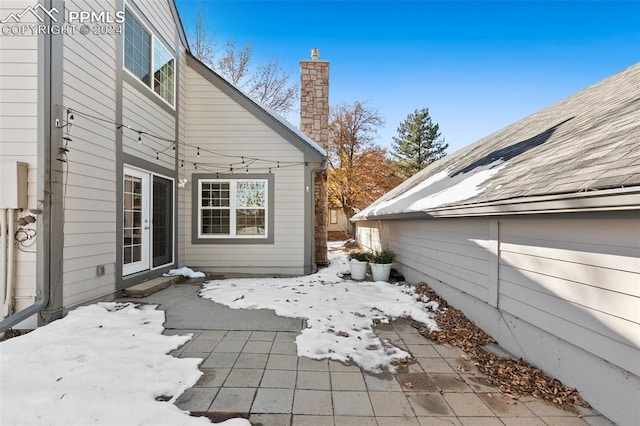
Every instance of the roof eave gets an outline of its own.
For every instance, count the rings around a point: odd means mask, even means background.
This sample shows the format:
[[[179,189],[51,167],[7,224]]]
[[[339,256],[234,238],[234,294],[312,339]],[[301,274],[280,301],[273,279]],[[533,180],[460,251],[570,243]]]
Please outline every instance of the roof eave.
[[[412,219],[444,218],[490,216],[522,215],[556,213],[640,210],[640,186],[600,190],[586,192],[522,197],[488,202],[431,209],[423,211],[400,213],[362,217],[353,217],[352,221]]]
[[[190,48],[187,36],[176,4],[176,0],[173,0],[169,2],[172,9],[172,14],[178,30],[179,36],[184,47],[185,47],[186,51],[190,52]]]

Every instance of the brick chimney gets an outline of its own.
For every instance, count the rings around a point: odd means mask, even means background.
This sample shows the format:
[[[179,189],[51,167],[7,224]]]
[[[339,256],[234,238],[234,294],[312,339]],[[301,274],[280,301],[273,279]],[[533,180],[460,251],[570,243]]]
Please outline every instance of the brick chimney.
[[[311,60],[304,60],[300,62],[301,68],[300,127],[303,132],[326,150],[328,150],[329,130],[329,62],[320,60],[318,48],[314,48],[311,52]],[[316,173],[314,189],[315,221],[315,261],[317,266],[328,266],[327,247],[328,200],[327,189],[327,170]]]

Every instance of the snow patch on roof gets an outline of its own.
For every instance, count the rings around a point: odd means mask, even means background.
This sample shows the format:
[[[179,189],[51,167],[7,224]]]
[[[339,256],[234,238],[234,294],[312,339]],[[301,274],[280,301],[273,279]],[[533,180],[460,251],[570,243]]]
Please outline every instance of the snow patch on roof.
[[[495,175],[504,167],[504,163],[501,159],[486,165],[478,167],[466,173],[451,174],[451,168],[434,174],[407,191],[387,200],[381,199],[359,213],[354,217],[361,218],[403,213],[424,211],[470,199],[487,189],[483,184]]]

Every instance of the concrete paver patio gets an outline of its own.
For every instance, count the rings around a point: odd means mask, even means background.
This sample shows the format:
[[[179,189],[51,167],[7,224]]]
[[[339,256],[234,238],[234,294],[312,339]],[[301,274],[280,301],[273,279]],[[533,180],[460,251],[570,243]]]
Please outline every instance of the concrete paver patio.
[[[194,357],[203,359],[200,369],[204,374],[198,383],[179,398],[176,405],[197,415],[206,415],[218,421],[234,415],[248,418],[253,425],[273,426],[406,425],[612,425],[610,421],[593,410],[583,409],[584,418],[530,397],[512,400],[484,381],[470,362],[464,360],[460,349],[436,344],[424,338],[404,319],[377,327],[377,335],[414,354],[417,361],[394,374],[375,375],[362,371],[359,367],[326,360],[319,361],[297,356],[294,326],[303,327],[302,322],[277,317],[268,311],[232,310],[209,301],[197,302],[197,308],[174,302],[167,304],[161,302],[169,294],[172,298],[189,293],[191,301],[198,287],[184,284],[174,286],[139,301],[160,304],[159,309],[168,310],[165,334],[193,334],[192,340],[172,353],[178,357]],[[199,317],[199,309],[210,309],[216,312],[215,318],[209,313]],[[247,324],[255,325],[256,330],[248,330]],[[190,328],[181,328],[188,323]]]

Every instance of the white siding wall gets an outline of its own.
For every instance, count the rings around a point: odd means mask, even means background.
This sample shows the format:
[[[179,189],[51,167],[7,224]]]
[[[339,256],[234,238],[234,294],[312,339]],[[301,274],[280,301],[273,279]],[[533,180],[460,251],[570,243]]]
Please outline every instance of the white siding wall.
[[[579,390],[596,408],[620,424],[634,424],[638,417],[637,402],[640,396],[640,219],[611,213],[607,218],[574,215],[559,218],[459,219],[371,221],[358,223],[357,238],[366,247],[389,246],[399,254],[396,265],[411,282],[425,281],[456,307],[462,309],[468,317],[496,338],[501,345]]]
[[[175,120],[174,115],[170,114],[163,108],[157,105],[149,96],[156,96],[151,90],[145,90],[143,94],[125,81],[123,89],[123,123],[130,125],[132,129],[145,131],[172,141],[175,139]],[[146,135],[141,136],[143,142],[138,143],[138,133],[125,128],[123,135],[123,152],[127,153],[170,169],[175,169],[175,152],[171,148],[172,143],[168,141],[159,139]],[[158,151],[158,159],[155,158]]]
[[[20,161],[28,164],[28,203],[30,208],[37,208],[37,84],[38,37],[29,35],[21,36],[12,36],[2,35],[0,41],[0,163]],[[35,299],[36,285],[36,254],[16,251],[16,272],[15,305],[16,311],[22,310],[32,304]],[[20,1],[2,1],[0,5],[0,16],[4,18],[10,14],[21,11],[27,5]],[[23,17],[22,24],[38,24],[33,15],[29,14]],[[0,186],[10,185],[10,182],[0,182]],[[28,249],[35,252],[36,244]],[[35,224],[27,226],[35,229]]]
[[[486,248],[489,234],[489,220],[464,221],[458,218],[436,222],[430,221],[363,222],[358,223],[358,238],[362,245],[373,250],[388,247],[397,253],[397,262],[415,269],[423,270],[435,279],[449,283],[464,292],[485,300],[488,289],[488,277],[489,253]]]
[[[187,222],[184,231],[186,251],[184,263],[189,266],[211,272],[271,274],[302,274],[304,262],[304,199],[305,195],[304,178],[304,165],[273,170],[275,181],[275,244],[191,244],[191,211],[192,173],[206,173],[204,163],[228,163],[228,159],[201,151],[199,159],[194,149],[186,148],[185,173],[191,184],[183,192],[184,196],[183,213]],[[304,162],[302,153],[263,123],[189,67],[187,71],[187,143],[193,145],[237,156],[252,156],[279,161]],[[192,162],[198,162],[202,165],[195,171]]]
[[[63,305],[66,309],[85,302],[110,295],[115,291],[116,163],[115,126],[76,114],[69,145],[66,192],[65,199]],[[116,36],[83,34],[64,36],[63,95],[64,106],[115,122],[116,46]],[[65,7],[70,10],[115,11],[115,2],[108,0],[94,1],[66,0]],[[105,265],[106,272],[104,276],[97,277],[96,267],[100,265]]]
[[[138,0],[134,2],[138,8],[153,24],[156,32],[155,35],[161,38],[164,43],[170,48],[174,48],[178,32],[171,10],[169,2],[174,0]]]
[[[510,220],[501,222],[499,281],[500,295],[499,304],[500,308],[556,335],[635,374],[640,376],[640,220],[624,220],[612,221],[575,219],[570,221]]]
[[[178,150],[175,151],[179,158],[185,158],[187,148],[183,145],[186,141],[186,110],[187,88],[186,84],[187,78],[187,72],[186,55],[182,54],[179,60],[179,79],[177,83],[179,96],[178,99],[179,119]],[[188,184],[186,188],[178,188],[176,194],[177,206],[176,213],[178,217],[178,223],[176,232],[177,244],[177,254],[176,259],[181,264],[185,263],[183,258],[186,248],[186,244],[189,231],[186,229],[187,223],[190,219],[186,218],[191,210],[191,207],[187,205],[186,194],[190,186]],[[187,174],[184,169],[178,168],[179,179],[187,179]]]

